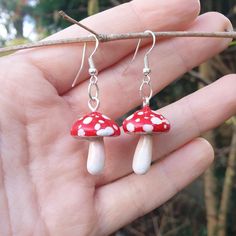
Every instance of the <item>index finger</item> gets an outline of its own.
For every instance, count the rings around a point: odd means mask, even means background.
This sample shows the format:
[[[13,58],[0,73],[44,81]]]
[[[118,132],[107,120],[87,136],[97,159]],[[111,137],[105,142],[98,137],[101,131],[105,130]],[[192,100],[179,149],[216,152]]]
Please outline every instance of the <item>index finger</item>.
[[[160,1],[152,0],[143,1],[141,0],[135,0],[87,18],[80,22],[98,33],[119,33],[141,31],[148,29],[157,31],[166,30],[178,30],[182,29],[196,18],[200,9],[198,0],[158,0]],[[66,92],[71,88],[72,82],[77,72],[81,58],[82,44],[72,44],[70,45],[53,46],[38,49],[25,51],[22,55],[26,55],[30,62],[39,68],[47,75],[47,78],[55,87],[60,95]],[[95,64],[99,71],[114,64],[133,51],[136,44],[133,40],[112,42],[101,44],[95,56]],[[62,39],[83,36],[89,33],[75,25],[64,30],[49,37],[48,40]],[[87,68],[84,68],[80,81],[86,79],[87,75]],[[91,43],[89,47],[95,47]]]

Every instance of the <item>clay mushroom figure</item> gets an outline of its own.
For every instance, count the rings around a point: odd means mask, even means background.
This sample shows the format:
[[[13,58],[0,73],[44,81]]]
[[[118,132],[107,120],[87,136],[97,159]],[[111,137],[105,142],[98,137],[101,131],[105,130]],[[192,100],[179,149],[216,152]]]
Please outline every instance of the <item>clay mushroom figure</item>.
[[[142,109],[137,111],[133,114],[124,120],[123,124],[123,128],[126,133],[133,134],[142,134],[137,145],[133,159],[133,163],[132,165],[133,169],[136,174],[145,174],[149,169],[151,164],[152,158],[152,147],[153,139],[152,135],[156,133],[165,132],[169,131],[170,127],[169,121],[161,115],[156,113],[151,110],[149,106],[144,106]]]
[[[120,129],[118,125],[112,120],[106,116],[98,112],[93,112],[77,120],[74,124],[71,129],[71,136],[78,138],[83,138],[90,141],[88,154],[87,165],[87,169],[90,174],[95,175],[100,174],[103,170],[105,162],[105,155],[104,142],[103,137],[112,137],[120,135]]]

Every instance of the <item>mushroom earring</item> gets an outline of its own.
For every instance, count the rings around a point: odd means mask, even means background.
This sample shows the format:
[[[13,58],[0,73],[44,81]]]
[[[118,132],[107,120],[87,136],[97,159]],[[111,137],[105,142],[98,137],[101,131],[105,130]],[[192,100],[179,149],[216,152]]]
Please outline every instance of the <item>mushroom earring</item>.
[[[140,138],[139,140],[134,154],[132,166],[133,170],[136,174],[145,174],[149,169],[151,165],[152,158],[153,136],[154,135],[162,132],[166,132],[170,130],[170,124],[168,120],[162,115],[158,114],[151,110],[149,106],[149,102],[153,94],[150,75],[151,69],[149,68],[148,57],[149,54],[155,46],[156,40],[155,34],[151,31],[148,30],[144,32],[152,35],[153,41],[152,47],[148,51],[145,55],[144,59],[143,78],[142,83],[139,89],[140,93],[143,103],[143,108],[137,111],[133,114],[124,120],[123,124],[123,128],[126,133],[133,134],[140,134]],[[141,39],[140,39],[137,46],[133,60],[134,60],[141,42]]]
[[[104,142],[103,137],[112,137],[120,135],[120,128],[113,120],[97,111],[100,103],[99,98],[98,78],[97,76],[98,74],[94,64],[93,57],[98,47],[99,43],[98,39],[95,35],[91,35],[95,38],[96,45],[94,50],[88,59],[90,79],[88,87],[88,96],[89,94],[88,106],[92,112],[78,119],[73,125],[71,129],[71,135],[76,138],[80,138],[90,141],[89,146],[87,162],[87,169],[90,174],[95,175],[101,174],[104,168],[105,162],[105,155]],[[81,66],[79,71],[72,85],[74,87],[81,71],[84,63],[86,45],[85,43],[84,47]]]

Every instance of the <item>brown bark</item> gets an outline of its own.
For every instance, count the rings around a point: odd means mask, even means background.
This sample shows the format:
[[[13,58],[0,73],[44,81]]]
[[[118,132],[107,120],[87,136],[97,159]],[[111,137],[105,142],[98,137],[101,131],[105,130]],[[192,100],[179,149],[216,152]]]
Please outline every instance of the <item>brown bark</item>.
[[[60,45],[66,45],[74,43],[75,44],[76,43],[95,42],[94,37],[88,36],[83,37],[71,38],[54,40],[42,41],[21,45],[13,46],[2,48],[0,48],[0,53],[6,52],[10,52],[20,50],[32,48],[51,46]],[[172,31],[169,31],[165,32],[154,32],[154,33],[158,38],[165,37],[199,37],[220,38],[229,38],[236,39],[236,32],[204,32]],[[88,27],[82,26],[82,24],[79,25],[83,28],[86,28],[86,30],[98,36],[100,42],[105,42],[123,40],[136,39],[145,38],[149,38],[152,36],[151,35],[147,33],[139,32],[136,33],[134,32],[118,34],[99,34],[95,32],[91,29],[88,30]]]

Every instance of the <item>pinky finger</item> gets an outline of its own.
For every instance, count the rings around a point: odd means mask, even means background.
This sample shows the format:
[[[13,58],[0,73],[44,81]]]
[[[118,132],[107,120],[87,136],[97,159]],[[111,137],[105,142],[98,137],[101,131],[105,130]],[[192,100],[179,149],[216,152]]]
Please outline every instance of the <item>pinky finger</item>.
[[[101,235],[107,235],[161,205],[203,173],[213,161],[214,155],[211,145],[205,140],[201,138],[197,138],[153,165],[148,173],[140,176],[133,174],[101,187],[97,191],[96,200],[97,198],[98,213],[101,220],[99,228],[102,229]]]

